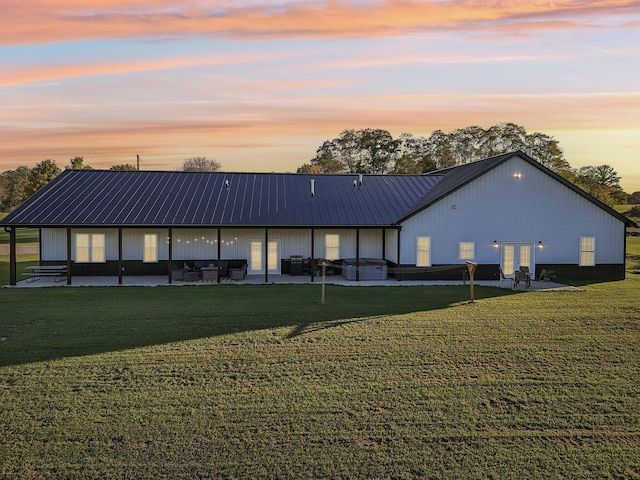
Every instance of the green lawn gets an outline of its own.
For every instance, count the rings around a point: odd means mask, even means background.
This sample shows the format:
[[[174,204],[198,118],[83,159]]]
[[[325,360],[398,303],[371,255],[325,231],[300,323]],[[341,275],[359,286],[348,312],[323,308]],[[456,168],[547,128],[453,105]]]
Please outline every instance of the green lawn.
[[[231,285],[163,287],[0,289],[0,478],[604,478],[640,478],[640,277],[631,275],[625,281],[586,285],[583,292],[521,293],[489,288],[476,288],[477,303],[468,304],[468,287],[327,287],[327,304],[320,304],[320,286]]]
[[[16,233],[17,241],[21,243],[35,243],[39,242],[39,229],[35,228],[19,228]],[[0,228],[0,244],[9,244],[9,234],[4,231],[4,228]],[[8,214],[5,212],[0,212],[0,220],[4,218]]]

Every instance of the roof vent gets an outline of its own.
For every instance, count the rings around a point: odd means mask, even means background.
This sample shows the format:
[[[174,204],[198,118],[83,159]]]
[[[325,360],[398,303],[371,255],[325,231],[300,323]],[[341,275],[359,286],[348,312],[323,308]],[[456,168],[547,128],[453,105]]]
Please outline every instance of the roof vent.
[[[315,196],[315,180],[313,179],[310,180],[311,195],[312,197]]]
[[[358,185],[358,181],[354,179],[353,182],[353,186],[355,189]]]
[[[230,187],[230,183],[228,179],[226,179],[224,183],[226,188],[229,189]]]
[[[363,183],[363,174],[359,174],[359,185],[361,186]]]

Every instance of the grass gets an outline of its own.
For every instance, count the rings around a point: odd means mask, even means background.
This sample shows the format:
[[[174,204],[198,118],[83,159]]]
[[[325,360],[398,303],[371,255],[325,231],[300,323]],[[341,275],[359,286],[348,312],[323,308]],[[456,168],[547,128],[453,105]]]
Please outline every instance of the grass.
[[[17,242],[22,243],[35,243],[39,242],[39,229],[35,228],[19,228],[16,232],[16,236]],[[9,234],[4,231],[4,228],[0,228],[0,245],[5,244],[9,244]],[[7,216],[7,212],[0,212],[0,220]]]
[[[640,478],[640,327],[639,278],[631,275],[627,280],[586,286],[583,292],[521,293],[489,288],[476,288],[477,303],[469,305],[467,287],[327,287],[327,304],[319,304],[320,286],[233,285],[139,288],[135,287],[15,289],[0,289],[0,478]]]
[[[327,287],[327,303],[321,306],[319,285],[231,285],[137,288],[133,287],[0,289],[0,478],[640,478],[640,301],[640,276],[629,273],[627,280],[586,285],[583,292],[522,292],[476,287],[476,304],[468,304],[468,287]],[[640,268],[640,237],[627,237],[628,269]],[[0,257],[0,283],[8,283],[7,257]],[[21,256],[18,271],[38,257]]]

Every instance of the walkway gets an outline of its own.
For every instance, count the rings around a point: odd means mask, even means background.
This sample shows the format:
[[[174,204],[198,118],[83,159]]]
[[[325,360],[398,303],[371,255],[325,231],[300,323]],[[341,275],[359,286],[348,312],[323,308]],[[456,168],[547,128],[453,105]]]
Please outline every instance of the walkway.
[[[169,286],[166,276],[157,276],[123,276],[123,285],[118,285],[118,278],[114,276],[72,276],[72,287],[101,286]],[[364,281],[357,282],[345,279],[341,276],[329,276],[325,279],[327,284],[355,287],[378,286],[412,286],[463,285],[462,281],[431,281],[421,281],[417,280],[407,281],[398,281],[392,278],[386,280]],[[170,286],[206,286],[256,284],[265,284],[263,275],[248,275],[244,281],[233,281],[226,277],[222,283],[204,281],[188,282],[176,281]],[[321,285],[321,278],[315,278],[313,284],[307,276],[269,275],[269,284],[310,284]],[[36,281],[19,281],[15,288],[67,287],[66,281],[55,282],[53,277],[44,277]],[[552,282],[532,281],[530,288],[525,289],[531,291],[578,290],[578,288]],[[511,288],[511,280],[496,281],[476,280],[474,285],[502,288]],[[516,290],[525,290],[522,284]],[[469,282],[464,284],[468,286]]]

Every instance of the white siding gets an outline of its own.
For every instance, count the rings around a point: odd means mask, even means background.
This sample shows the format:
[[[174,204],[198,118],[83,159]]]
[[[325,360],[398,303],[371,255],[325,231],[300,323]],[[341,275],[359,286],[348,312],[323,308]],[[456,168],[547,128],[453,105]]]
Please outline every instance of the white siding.
[[[494,240],[501,242],[543,243],[544,247],[532,249],[533,263],[578,264],[580,236],[592,236],[596,238],[596,264],[623,263],[624,229],[623,223],[568,188],[522,160],[514,158],[406,221],[401,232],[401,263],[416,264],[415,237],[420,236],[431,236],[432,260],[434,264],[458,263],[458,241],[475,241],[476,259],[478,263],[500,263],[500,249],[492,247]]]
[[[66,261],[67,256],[66,243],[66,229],[61,229],[43,228],[41,231],[41,239],[42,261]]]
[[[144,234],[156,234],[158,239],[158,261],[164,260],[168,260],[168,229],[123,229],[122,239],[123,253],[123,260],[142,260],[144,256]],[[117,249],[115,259],[117,260]]]

